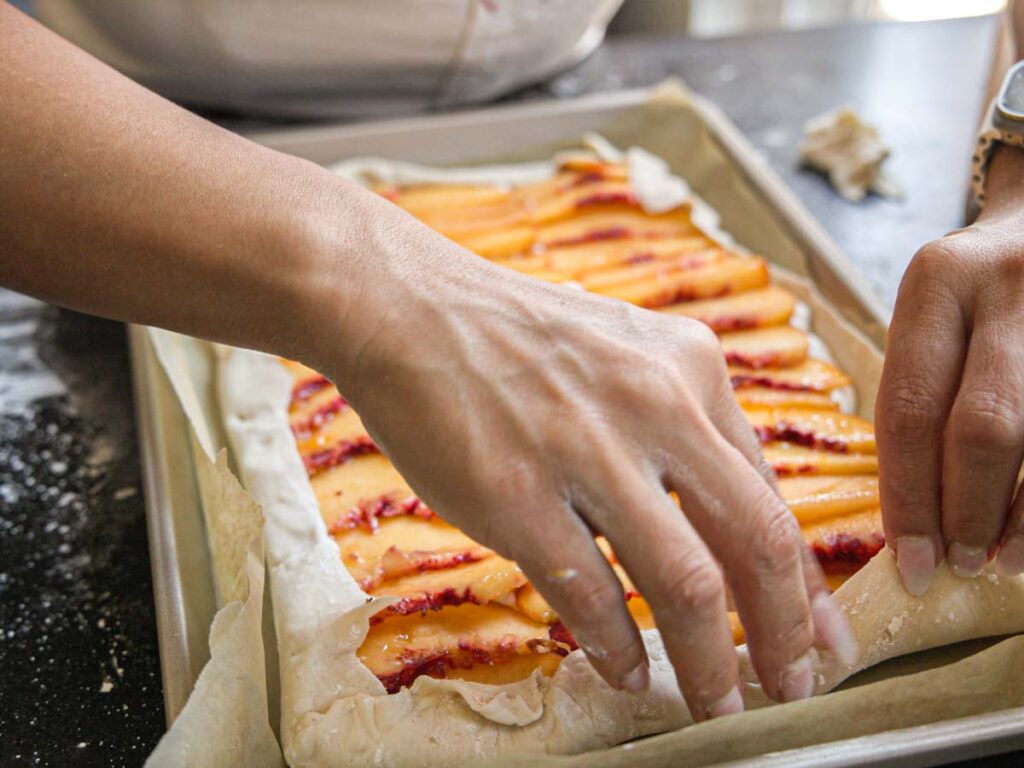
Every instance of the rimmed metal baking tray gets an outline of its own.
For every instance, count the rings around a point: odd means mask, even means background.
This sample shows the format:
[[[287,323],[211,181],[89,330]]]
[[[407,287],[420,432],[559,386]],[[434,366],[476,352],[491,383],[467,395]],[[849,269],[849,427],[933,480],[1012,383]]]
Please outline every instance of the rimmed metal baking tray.
[[[167,722],[171,723],[179,713],[208,655],[207,632],[217,603],[196,487],[191,472],[187,426],[143,329],[129,329],[157,616]],[[367,155],[440,165],[468,164],[499,158],[515,158],[520,153],[615,124],[647,105],[652,92],[644,89],[563,101],[533,103],[433,116],[350,125],[289,129],[249,136],[263,145],[325,165],[349,157]],[[878,347],[883,348],[889,314],[832,240],[722,112],[703,98],[688,96],[696,115],[781,229],[806,259],[806,269],[819,291]],[[773,765],[830,766],[893,765],[932,765],[1024,747],[1024,712],[1023,708],[855,738],[727,763],[731,766]]]

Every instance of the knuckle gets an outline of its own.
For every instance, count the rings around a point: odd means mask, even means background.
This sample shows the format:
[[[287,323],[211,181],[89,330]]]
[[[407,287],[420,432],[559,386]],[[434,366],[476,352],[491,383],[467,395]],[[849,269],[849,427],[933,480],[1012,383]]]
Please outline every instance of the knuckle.
[[[894,441],[905,441],[913,439],[927,440],[933,438],[937,432],[940,410],[940,405],[934,387],[921,376],[914,374],[906,374],[887,384],[878,402],[877,428],[882,438]]]
[[[921,281],[930,282],[935,280],[944,279],[949,275],[951,267],[955,266],[958,261],[955,250],[947,238],[941,238],[927,243],[918,250],[910,261],[906,274],[906,279],[912,282]]]
[[[961,246],[953,244],[948,237],[925,244],[912,258],[901,281],[897,299],[897,309],[910,297],[915,297],[918,301],[927,300],[933,303],[945,303],[957,292],[962,258],[960,254]]]
[[[754,556],[757,565],[763,570],[777,571],[796,566],[800,556],[799,545],[801,540],[797,520],[782,503],[778,501],[762,518],[758,534],[755,538]]]
[[[1020,286],[1024,280],[1024,260],[1015,249],[1014,250],[1004,254],[1002,258],[997,259],[995,266],[998,284],[1013,287]]]
[[[494,462],[494,470],[490,472],[485,485],[493,490],[495,498],[513,500],[520,502],[535,498],[540,490],[540,485],[536,470],[532,460],[522,457],[500,462]]]
[[[606,626],[605,620],[609,613],[610,607],[623,600],[621,588],[617,588],[607,581],[603,579],[591,581],[576,579],[568,594],[577,617],[576,623],[589,632],[596,632]]]
[[[719,609],[724,610],[724,579],[718,566],[708,558],[701,556],[692,558],[687,562],[683,563],[676,573],[667,579],[664,603],[669,609],[676,613],[706,615]]]
[[[784,621],[779,631],[777,647],[781,649],[792,649],[790,655],[796,658],[813,644],[813,629],[810,615],[808,611],[799,611]]]
[[[987,455],[1000,454],[1018,449],[1024,437],[1024,425],[1022,421],[1019,399],[996,388],[976,388],[959,397],[950,418],[950,436],[954,443],[964,446],[972,451]]]

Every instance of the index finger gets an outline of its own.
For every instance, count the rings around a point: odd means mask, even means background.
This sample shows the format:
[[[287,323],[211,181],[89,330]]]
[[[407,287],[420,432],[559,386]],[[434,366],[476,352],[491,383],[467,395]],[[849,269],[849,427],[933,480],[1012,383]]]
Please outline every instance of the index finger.
[[[878,448],[880,493],[886,542],[895,554],[904,589],[918,597],[926,592],[937,564],[942,560],[944,549],[941,531],[941,483],[943,430],[958,387],[965,353],[964,322],[957,298],[938,276],[937,271],[950,268],[925,249],[915,259],[902,282],[894,313],[876,406],[876,439]]]

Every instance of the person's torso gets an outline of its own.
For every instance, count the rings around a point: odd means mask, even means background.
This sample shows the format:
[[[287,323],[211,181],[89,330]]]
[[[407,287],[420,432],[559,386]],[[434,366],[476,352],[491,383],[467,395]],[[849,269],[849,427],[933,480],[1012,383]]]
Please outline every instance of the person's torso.
[[[61,35],[144,84],[175,99],[197,105],[290,116],[359,115],[406,112],[486,100],[544,78],[580,60],[601,43],[606,25],[623,0],[130,0],[37,0],[38,17]]]

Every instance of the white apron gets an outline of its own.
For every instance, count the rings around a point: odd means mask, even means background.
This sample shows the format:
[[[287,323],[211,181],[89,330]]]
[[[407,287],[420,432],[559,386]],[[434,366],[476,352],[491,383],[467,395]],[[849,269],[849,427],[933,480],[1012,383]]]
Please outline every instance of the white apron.
[[[487,100],[548,77],[582,59],[601,43],[606,26],[623,0],[36,0],[38,18],[66,38],[140,82],[173,99],[200,106],[293,117],[354,116],[416,111]]]

